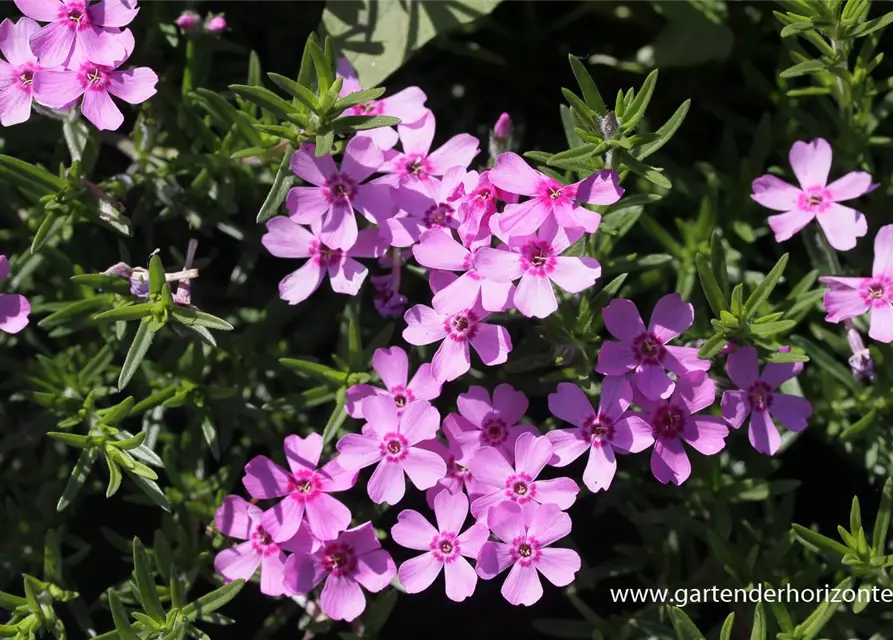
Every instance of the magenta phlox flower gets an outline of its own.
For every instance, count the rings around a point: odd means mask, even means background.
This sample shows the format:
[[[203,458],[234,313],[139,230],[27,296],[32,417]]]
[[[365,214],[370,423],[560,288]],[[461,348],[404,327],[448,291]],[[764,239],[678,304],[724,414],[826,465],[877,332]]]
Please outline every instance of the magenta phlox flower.
[[[469,466],[474,478],[484,485],[488,485],[488,493],[472,502],[472,513],[477,518],[483,517],[487,510],[505,501],[511,501],[523,506],[533,502],[542,504],[553,503],[563,510],[568,508],[574,503],[580,487],[571,479],[565,477],[538,481],[538,476],[553,457],[553,445],[546,436],[537,436],[532,433],[521,433],[514,442],[514,464],[510,463],[498,449],[493,447],[481,447],[470,461]]]
[[[30,36],[40,28],[38,24],[29,18],[21,18],[16,24],[6,18],[0,25],[0,50],[7,61],[0,60],[0,125],[10,126],[27,121],[30,117],[33,95],[33,81],[35,73],[42,69],[37,57],[32,53],[29,43]]]
[[[301,224],[309,224],[321,241],[332,249],[349,250],[357,240],[358,228],[354,210],[358,211],[374,224],[386,218],[392,211],[389,185],[374,182],[362,184],[366,179],[379,169],[383,160],[382,152],[369,137],[354,137],[347,143],[339,171],[330,153],[318,158],[315,154],[315,144],[304,143],[293,155],[291,161],[291,170],[300,178],[311,185],[294,187],[287,193],[286,204],[292,221]]]
[[[535,235],[516,235],[511,237],[507,248],[481,248],[474,254],[474,265],[478,273],[488,279],[500,282],[512,282],[520,278],[513,297],[513,304],[524,316],[544,318],[557,311],[558,305],[552,283],[569,293],[578,293],[594,285],[601,274],[601,267],[594,258],[578,256],[560,256],[562,252],[583,236],[582,229],[561,228],[553,219],[547,219]]]
[[[696,348],[669,346],[668,343],[686,331],[694,322],[694,309],[692,305],[683,301],[677,292],[662,297],[655,306],[647,330],[634,303],[625,299],[614,299],[603,311],[606,328],[619,342],[607,340],[601,346],[596,367],[597,372],[612,376],[624,375],[631,371],[634,375],[634,388],[651,400],[670,397],[674,388],[674,383],[667,374],[667,370],[679,376],[691,371],[709,369],[709,362],[698,358]]]
[[[543,591],[539,573],[554,585],[562,588],[572,583],[581,566],[580,556],[571,549],[553,548],[549,545],[569,534],[572,526],[570,516],[553,504],[531,505],[524,508],[511,502],[504,502],[488,512],[487,523],[492,532],[501,541],[489,541],[483,545],[477,559],[477,573],[482,579],[489,580],[511,567],[501,590],[503,597],[513,605],[531,606],[541,599]]]
[[[329,618],[336,620],[353,621],[364,611],[366,603],[363,588],[372,593],[380,592],[390,584],[398,571],[389,553],[382,548],[371,523],[367,522],[342,533],[337,540],[325,543],[312,554],[295,554],[288,558],[285,568],[285,588],[290,595],[305,595],[325,579],[325,583],[320,598],[320,608]]]
[[[518,202],[519,198],[517,194],[510,193],[496,187],[490,180],[490,170],[479,173],[475,171],[469,171],[451,198],[458,206],[457,211],[460,223],[458,229],[459,235],[464,245],[469,246],[476,240],[487,240],[491,237],[490,224],[491,219],[498,211],[498,201],[513,204]]]
[[[64,66],[73,68],[86,61],[109,67],[125,58],[126,41],[122,40],[121,29],[131,23],[139,11],[136,0],[104,0],[93,3],[88,0],[15,0],[15,4],[24,15],[36,21],[49,23],[30,35],[30,48],[46,68]]]
[[[327,273],[332,290],[338,293],[354,296],[358,293],[368,274],[368,269],[353,258],[373,258],[382,255],[387,248],[380,238],[378,229],[373,228],[361,230],[352,246],[346,251],[329,247],[315,234],[284,216],[278,216],[266,222],[267,232],[262,238],[262,244],[273,256],[281,258],[307,258],[306,262],[298,269],[283,278],[278,287],[280,298],[292,305],[304,302],[320,285]]]
[[[686,443],[703,455],[714,455],[724,448],[728,430],[722,419],[713,416],[697,415],[701,411],[715,403],[715,382],[703,371],[693,371],[683,375],[677,380],[674,391],[668,399],[655,401],[650,400],[640,394],[634,400],[645,412],[644,419],[651,426],[654,443],[651,459],[651,470],[655,477],[663,484],[670,482],[678,486],[687,480],[691,472],[691,464],[682,442]]]
[[[451,233],[434,230],[423,232],[420,243],[413,247],[413,255],[420,264],[430,269],[457,272],[462,272],[461,276],[437,290],[432,300],[433,309],[443,313],[456,313],[472,307],[478,302],[485,311],[498,312],[511,308],[515,288],[511,282],[499,281],[482,275],[475,266],[475,257],[479,251],[488,250],[483,247],[472,249],[467,248],[454,239]]]
[[[20,333],[28,324],[31,308],[28,300],[20,294],[14,294],[2,293],[0,297],[0,331],[12,334]],[[8,277],[10,270],[9,261],[5,255],[0,255],[0,282]]]
[[[885,225],[879,230],[875,238],[872,276],[859,278],[831,276],[820,277],[819,280],[828,287],[824,297],[824,306],[827,312],[825,321],[835,323],[868,313],[870,321],[869,337],[880,342],[889,343],[893,340],[893,225]]]
[[[466,169],[480,150],[478,139],[468,134],[456,134],[434,152],[430,151],[436,126],[434,113],[427,109],[425,115],[414,123],[401,123],[397,128],[402,146],[402,153],[392,149],[385,153],[385,162],[380,171],[386,173],[385,181],[394,186],[404,185],[415,180],[425,181],[430,180],[432,176],[443,176],[450,168],[459,167]]]
[[[452,424],[451,430],[462,450],[464,459],[469,460],[483,447],[492,447],[498,450],[507,461],[513,461],[515,442],[522,433],[530,433],[537,437],[539,433],[533,425],[519,422],[527,410],[529,404],[526,395],[508,384],[502,383],[493,390],[492,400],[489,392],[482,386],[472,386],[457,398],[458,414],[450,414],[443,422]]]
[[[595,233],[601,220],[601,215],[578,205],[577,202],[600,205],[612,204],[618,201],[623,193],[617,173],[612,170],[599,171],[576,183],[569,185],[563,185],[549,176],[533,169],[517,154],[509,152],[500,155],[497,160],[497,166],[489,171],[490,182],[503,191],[530,197],[526,202],[507,205],[504,211],[494,218],[503,239],[519,235],[534,234],[551,215],[560,227],[582,229],[589,233]]]
[[[218,553],[214,561],[215,571],[224,577],[226,582],[242,579],[248,581],[260,566],[260,590],[265,595],[278,596],[285,594],[284,575],[286,560],[285,551],[302,554],[315,551],[319,544],[306,529],[299,530],[292,539],[282,542],[274,542],[271,535],[264,528],[262,523],[265,513],[258,507],[235,495],[226,497],[215,515],[215,525],[220,532],[230,537],[246,541]]]
[[[638,453],[654,443],[651,426],[643,420],[641,415],[628,411],[633,398],[633,391],[625,377],[608,376],[602,382],[598,410],[594,409],[589,399],[577,385],[565,382],[559,384],[556,392],[549,395],[548,402],[551,413],[560,419],[574,425],[574,429],[558,429],[548,432],[547,436],[553,445],[554,456],[550,462],[553,466],[562,467],[571,463],[588,450],[589,454],[582,480],[590,491],[595,492],[608,489],[615,475],[617,466],[615,452],[626,453]]]
[[[763,206],[784,213],[768,217],[768,221],[777,242],[788,240],[813,220],[817,220],[832,246],[841,251],[849,250],[856,246],[857,239],[867,234],[867,221],[862,213],[838,203],[856,198],[872,190],[871,175],[865,172],[851,172],[829,184],[828,180],[832,161],[832,148],[826,140],[818,138],[810,142],[796,141],[790,150],[789,161],[799,184],[799,188],[768,174],[753,180],[751,198]]]
[[[382,227],[382,235],[393,247],[408,247],[418,242],[422,232],[433,229],[455,229],[459,224],[454,203],[449,200],[450,195],[465,175],[465,170],[462,166],[448,169],[441,180],[434,178],[410,181],[393,188],[391,194],[398,211],[396,215],[384,221]]]
[[[443,491],[455,494],[465,492],[471,502],[487,492],[486,488],[474,479],[468,467],[468,462],[470,458],[458,443],[458,436],[469,423],[460,423],[453,419],[456,414],[450,414],[443,420],[442,429],[447,441],[447,445],[442,444],[440,440],[434,438],[419,445],[436,453],[443,458],[447,468],[447,473],[437,484],[426,492],[426,499],[429,506],[433,509],[435,497]]]
[[[434,452],[416,446],[421,442],[434,438],[440,426],[439,412],[428,401],[418,400],[406,405],[401,415],[397,415],[397,408],[392,398],[377,396],[368,398],[363,403],[363,412],[367,423],[361,434],[348,434],[342,437],[336,445],[340,454],[339,463],[344,469],[357,470],[375,464],[377,465],[367,485],[368,496],[376,503],[396,504],[403,498],[405,491],[404,472],[415,487],[422,490],[432,487],[446,474],[446,466],[442,458]]]
[[[303,439],[296,435],[287,436],[283,443],[289,470],[285,470],[266,456],[260,455],[252,459],[245,467],[244,485],[249,494],[256,499],[284,498],[265,513],[262,524],[275,542],[291,539],[301,527],[304,516],[314,537],[321,540],[330,540],[349,527],[351,520],[351,511],[328,493],[344,491],[354,487],[358,473],[345,471],[335,459],[317,470],[323,446],[321,435],[314,433]]]
[[[807,426],[807,422],[812,413],[812,403],[801,397],[777,392],[781,383],[798,375],[803,369],[803,363],[767,363],[760,374],[757,350],[749,345],[740,348],[728,357],[726,370],[729,376],[738,389],[724,392],[721,401],[722,416],[732,428],[739,428],[749,416],[749,439],[754,448],[764,454],[773,455],[778,451],[781,441],[780,435],[775,425],[776,420],[791,431],[803,431]]]
[[[353,418],[364,418],[363,403],[368,397],[381,396],[391,398],[397,407],[398,416],[402,413],[407,404],[417,400],[433,400],[441,394],[441,384],[432,376],[430,363],[422,364],[408,383],[409,363],[406,352],[400,347],[378,348],[374,353],[372,360],[372,368],[379,376],[385,388],[364,384],[354,385],[346,391],[346,412]]]
[[[444,574],[447,598],[457,602],[463,601],[474,593],[477,581],[477,574],[465,557],[476,558],[483,544],[487,541],[490,532],[483,523],[472,524],[466,531],[461,532],[468,513],[468,498],[462,493],[452,494],[443,490],[434,500],[434,509],[437,526],[433,526],[422,514],[413,510],[403,510],[398,517],[398,522],[391,528],[391,535],[395,542],[407,548],[426,552],[401,564],[398,571],[399,580],[408,593],[418,593],[428,588],[443,570]]]

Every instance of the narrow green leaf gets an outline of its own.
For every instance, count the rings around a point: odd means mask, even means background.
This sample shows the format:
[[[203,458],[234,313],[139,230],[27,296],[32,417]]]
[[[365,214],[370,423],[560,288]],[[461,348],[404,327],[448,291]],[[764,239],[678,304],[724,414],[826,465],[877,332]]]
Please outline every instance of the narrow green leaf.
[[[217,330],[226,331],[230,331],[234,329],[232,325],[224,320],[211,314],[187,307],[176,307],[172,309],[172,314],[175,320],[185,325],[191,326],[195,325]]]
[[[764,612],[763,603],[759,602],[756,606],[754,616],[754,621],[752,631],[750,636],[750,640],[767,640],[767,627]]]
[[[698,352],[698,358],[704,359],[708,360],[720,352],[728,343],[728,339],[721,333],[716,333],[701,346]]]
[[[608,110],[598,90],[596,85],[589,72],[580,60],[572,54],[569,54],[568,58],[573,72],[583,95],[583,97],[588,108],[600,116],[604,116]]]
[[[715,277],[710,265],[705,257],[697,253],[696,260],[696,266],[701,285],[708,302],[715,316],[719,317],[721,311],[729,309],[728,302],[722,290]]]
[[[130,304],[99,313],[92,318],[97,321],[126,321],[144,318],[150,315],[155,303],[141,303],[139,304]]]
[[[124,450],[131,450],[141,446],[146,437],[146,433],[142,431],[131,437],[116,441],[110,441],[106,444]]]
[[[668,608],[673,626],[676,632],[677,640],[705,640],[703,633],[697,627],[685,612],[680,608],[672,606]]]
[[[248,146],[259,146],[263,145],[263,140],[252,125],[256,121],[245,113],[237,109],[218,93],[204,88],[197,88],[193,94],[212,116],[224,122],[227,127],[232,126]]]
[[[80,490],[89,475],[89,473],[99,453],[98,448],[89,448],[82,451],[72,470],[70,477],[56,508],[57,512],[64,510],[71,502]]]
[[[780,34],[782,38],[786,38],[804,31],[810,30],[815,28],[812,21],[799,21],[787,25],[782,29]]]
[[[89,315],[102,308],[107,307],[113,298],[108,295],[101,295],[79,300],[66,305],[39,321],[38,326],[49,329],[66,324],[67,320]]]
[[[401,123],[401,119],[390,116],[373,116],[351,115],[337,118],[329,123],[329,127],[334,131],[360,131],[373,129],[383,127],[392,127]]]
[[[146,354],[154,338],[155,333],[150,331],[150,327],[152,318],[147,316],[141,320],[129,349],[118,379],[118,389],[123,390],[132,378]]]
[[[330,88],[334,81],[335,77],[332,67],[327,60],[323,51],[316,42],[310,42],[309,49],[317,79],[318,94],[323,94]]]
[[[274,73],[267,73],[268,77],[281,89],[299,101],[310,111],[316,113],[320,112],[320,106],[316,95],[307,87],[284,76]]]
[[[116,405],[110,408],[98,411],[97,413],[103,423],[109,425],[117,425],[126,417],[130,415],[135,404],[133,396],[129,396]]]
[[[641,146],[635,155],[639,160],[643,160],[657,151],[665,145],[673,136],[679,128],[687,115],[691,102],[689,98],[681,104],[670,118],[655,132],[658,136],[657,139]]]
[[[735,615],[733,611],[726,619],[722,627],[719,640],[732,640],[732,634]]]
[[[82,449],[95,446],[102,443],[103,436],[93,436],[74,434],[63,432],[48,432],[47,436],[74,447]]]
[[[149,292],[150,298],[155,299],[161,295],[162,286],[166,283],[166,276],[162,262],[159,255],[156,253],[150,257],[149,268]]]
[[[295,175],[290,171],[290,161],[295,149],[292,145],[288,145],[279,166],[270,191],[267,196],[256,218],[256,222],[260,224],[265,222],[269,219],[278,214],[295,179]]]
[[[299,359],[283,358],[278,361],[285,366],[291,368],[296,369],[302,373],[328,383],[335,383],[341,386],[346,381],[347,373],[318,363]]]
[[[848,548],[842,544],[819,533],[795,523],[791,525],[794,531],[801,540],[824,551],[830,552],[835,555],[842,557],[851,552]]]
[[[354,92],[336,100],[331,109],[333,112],[340,113],[352,107],[366,103],[380,98],[387,90],[382,87],[368,89]]]
[[[215,460],[220,460],[220,445],[216,429],[209,416],[205,416],[202,420],[201,429],[205,440],[208,445]]]
[[[42,191],[41,195],[53,194],[58,192],[66,187],[66,181],[46,170],[29,163],[10,156],[0,155],[0,168],[4,169],[7,176],[17,176],[21,179],[16,186],[24,185],[27,189],[36,186]]]
[[[158,595],[154,579],[151,572],[148,556],[142,543],[137,536],[133,538],[134,577],[138,592],[140,601],[145,611],[152,619],[163,623],[165,619],[165,614]]]
[[[171,510],[171,506],[165,495],[156,482],[139,475],[129,473],[130,479],[156,504],[169,513]]]
[[[316,157],[321,157],[330,153],[334,142],[334,130],[330,130],[324,133],[318,133],[315,138],[315,153]]]
[[[714,229],[710,242],[710,266],[714,277],[726,301],[730,293],[730,286],[725,251],[718,231]]]
[[[749,332],[759,337],[770,337],[789,330],[796,326],[796,322],[792,320],[779,320],[781,321],[769,322],[762,324],[753,324],[749,325]]]
[[[783,78],[792,78],[824,70],[826,68],[826,64],[822,61],[813,59],[814,60],[806,60],[790,67],[782,71],[779,75]]]
[[[574,148],[552,155],[548,160],[548,164],[556,166],[562,161],[571,160],[585,160],[591,157],[602,148],[602,152],[607,149],[607,145],[592,143],[586,143]]]
[[[358,306],[350,303],[345,308],[345,313],[348,319],[348,361],[350,372],[362,372],[366,367],[366,360],[362,341],[361,328],[359,317],[360,312]]]
[[[743,320],[749,320],[769,297],[781,278],[789,258],[789,254],[785,253],[750,295],[745,303],[743,311]]]
[[[345,410],[346,400],[346,387],[340,387],[336,393],[335,402],[335,406],[331,415],[324,428],[322,436],[324,446],[334,438],[338,430],[343,424],[347,418],[347,414]]]
[[[627,132],[632,131],[639,123],[645,114],[646,110],[654,91],[658,76],[658,69],[654,69],[648,74],[639,91],[632,102],[625,110],[625,116],[621,124],[624,131]]]
[[[821,631],[834,615],[838,609],[839,605],[837,602],[826,601],[819,604],[805,621],[796,627],[795,631],[796,637],[800,640],[813,640]],[[851,587],[853,583],[853,577],[848,577],[837,585],[838,593]]]
[[[282,119],[298,110],[295,106],[274,93],[262,87],[234,84],[227,87],[235,94],[257,105],[263,109]]]
[[[106,493],[106,498],[110,498],[117,492],[120,487],[122,476],[121,472],[117,464],[113,461],[106,448],[102,448],[103,458],[109,472],[109,480]]]
[[[893,477],[887,479],[883,488],[881,499],[872,534],[872,547],[874,556],[884,556],[886,547],[887,536],[893,512]]]
[[[200,597],[182,609],[182,615],[186,620],[193,621],[219,609],[232,600],[241,590],[245,586],[245,581],[240,579],[229,583],[215,590]]]
[[[46,244],[51,239],[58,234],[71,217],[52,212],[47,212],[38,229],[32,241],[30,251],[32,254],[40,251]]]
[[[795,333],[790,339],[793,344],[803,349],[809,356],[810,360],[816,363],[821,372],[829,374],[855,394],[859,394],[863,391],[861,385],[857,382],[848,368],[841,364],[839,360],[830,354],[820,345]]]
[[[134,630],[129,621],[129,617],[126,610],[120,601],[113,589],[108,589],[107,594],[109,605],[119,640],[139,640],[139,636]]]
[[[878,18],[861,23],[846,30],[846,36],[852,38],[859,37],[863,37],[884,28],[893,22],[893,12],[884,15]]]

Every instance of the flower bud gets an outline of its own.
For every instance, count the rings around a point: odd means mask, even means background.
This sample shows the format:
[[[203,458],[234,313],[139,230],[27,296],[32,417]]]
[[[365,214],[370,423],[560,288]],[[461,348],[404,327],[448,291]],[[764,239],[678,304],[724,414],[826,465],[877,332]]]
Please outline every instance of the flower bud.
[[[139,297],[148,297],[150,289],[149,276],[148,271],[141,267],[137,267],[132,270],[130,277],[130,290],[133,295]]]
[[[602,135],[605,140],[609,140],[613,139],[617,131],[618,126],[618,122],[613,111],[608,111],[604,117],[599,119],[599,125]]]
[[[217,15],[208,19],[205,26],[207,32],[217,35],[221,33],[227,29],[227,23],[223,15]]]
[[[493,132],[494,137],[501,140],[507,140],[511,137],[512,131],[512,121],[510,115],[504,112],[499,117],[494,125]]]
[[[182,30],[187,32],[195,30],[198,25],[200,17],[195,12],[189,11],[184,11],[175,21],[176,25]]]

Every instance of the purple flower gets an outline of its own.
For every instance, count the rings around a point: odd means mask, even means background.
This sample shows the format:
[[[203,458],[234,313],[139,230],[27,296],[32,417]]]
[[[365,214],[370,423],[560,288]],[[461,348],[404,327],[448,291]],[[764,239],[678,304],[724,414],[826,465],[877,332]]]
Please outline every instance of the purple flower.
[[[10,334],[16,334],[25,328],[29,324],[30,305],[27,299],[19,294],[0,294],[0,330]],[[5,280],[11,270],[6,255],[0,255],[0,281]]]
[[[55,109],[69,109],[82,95],[81,113],[100,130],[117,130],[123,122],[124,116],[112,100],[111,94],[130,104],[139,104],[147,100],[155,94],[158,77],[151,69],[144,67],[122,71],[116,69],[128,59],[133,47],[133,35],[128,31],[121,35],[125,45],[125,53],[112,65],[103,65],[88,61],[81,62],[77,67],[66,70],[41,70],[34,74],[34,94],[37,101]]]
[[[386,388],[381,388],[366,384],[353,385],[346,392],[346,412],[353,418],[364,418],[363,404],[370,397],[389,397],[396,406],[398,416],[402,414],[407,405],[418,400],[431,401],[441,394],[441,384],[433,378],[430,364],[422,364],[408,383],[409,361],[406,353],[401,347],[377,348],[372,357],[372,369],[378,374]]]
[[[279,297],[293,306],[307,299],[319,287],[327,272],[333,292],[355,296],[368,275],[368,269],[352,258],[359,257],[377,257],[382,254],[385,248],[379,237],[377,229],[370,228],[359,232],[356,240],[347,251],[330,248],[315,234],[284,216],[278,216],[266,222],[267,232],[262,238],[262,244],[274,256],[282,258],[308,258],[304,265],[281,280],[279,284]]]
[[[370,138],[354,137],[346,146],[340,172],[330,154],[320,157],[315,157],[315,145],[305,143],[292,155],[291,168],[296,175],[313,186],[294,187],[288,193],[286,203],[292,221],[301,224],[310,224],[314,232],[324,244],[334,249],[348,250],[357,240],[358,229],[354,209],[359,211],[372,222],[380,221],[391,211],[390,187],[382,184],[360,184],[382,165],[382,152]]]
[[[134,19],[139,11],[136,0],[103,0],[92,4],[85,0],[15,0],[16,6],[27,16],[37,21],[50,23],[33,33],[30,38],[31,49],[45,68],[64,66],[75,66],[88,60],[97,65],[111,66],[130,55],[125,53],[126,41],[119,30]]]
[[[442,313],[455,313],[472,307],[479,302],[483,309],[490,312],[498,312],[511,308],[514,288],[511,282],[499,281],[483,275],[475,267],[476,252],[486,251],[486,248],[476,249],[474,253],[455,240],[448,231],[432,230],[422,234],[421,242],[413,247],[413,255],[420,264],[431,269],[458,272],[463,272],[461,276],[438,290],[432,301],[433,308]]]
[[[258,455],[246,464],[243,484],[250,495],[257,499],[285,498],[265,513],[262,524],[275,542],[291,539],[300,528],[305,514],[312,535],[320,540],[332,540],[350,526],[351,516],[350,510],[328,493],[348,490],[355,484],[357,474],[347,472],[334,460],[317,470],[323,446],[322,437],[314,433],[303,439],[295,435],[286,436],[283,444],[289,468],[288,472],[264,455]]]
[[[642,396],[637,396],[636,401],[646,412],[644,418],[651,427],[655,442],[651,458],[651,470],[655,477],[663,484],[670,482],[678,486],[687,480],[691,472],[690,460],[682,444],[683,441],[704,455],[714,455],[724,448],[728,430],[721,419],[711,416],[694,415],[698,412],[712,405],[715,400],[715,384],[704,371],[692,371],[681,376],[677,381],[673,394],[666,400],[652,401]]]
[[[589,449],[589,456],[583,476],[583,483],[593,492],[609,489],[617,468],[615,450],[624,453],[638,453],[654,443],[651,426],[639,415],[628,411],[634,394],[625,377],[608,376],[602,381],[598,412],[594,410],[588,398],[577,385],[570,383],[560,383],[556,392],[548,396],[549,410],[557,417],[576,426],[574,429],[559,429],[548,432],[547,436],[553,445],[554,456],[550,464],[559,467],[567,466]]]
[[[874,250],[874,262],[871,277],[856,278],[850,277],[824,276],[818,279],[828,286],[823,302],[827,313],[825,321],[835,323],[868,313],[870,321],[869,337],[880,342],[888,343],[893,341],[893,225],[885,225],[879,230],[875,239]]]
[[[473,386],[457,398],[458,414],[450,414],[444,421],[445,431],[448,423],[455,439],[461,448],[463,459],[470,460],[481,447],[492,447],[498,450],[506,460],[512,460],[516,440],[523,433],[539,434],[534,426],[529,424],[518,424],[528,408],[528,398],[509,384],[500,384],[493,390],[492,402],[488,391],[482,386]]]
[[[238,496],[233,495],[226,497],[214,516],[217,529],[227,536],[245,541],[231,548],[226,549],[217,554],[214,561],[215,571],[223,576],[227,582],[239,579],[249,580],[260,565],[261,569],[260,589],[265,595],[276,596],[285,594],[283,578],[286,561],[285,551],[297,553],[310,553],[320,544],[305,530],[301,530],[290,541],[275,543],[261,523],[266,514],[261,509]]]
[[[812,413],[812,405],[804,398],[776,392],[777,387],[783,382],[798,375],[803,369],[803,363],[767,363],[760,375],[758,357],[755,347],[745,346],[729,356],[727,362],[727,374],[740,389],[724,391],[721,401],[722,416],[729,425],[738,429],[750,415],[749,440],[756,450],[768,455],[775,455],[780,445],[780,435],[773,421],[777,420],[790,431],[803,431],[807,426],[807,421]]]
[[[32,52],[29,45],[29,37],[39,29],[39,24],[28,18],[21,18],[16,24],[7,19],[0,23],[0,50],[6,58],[5,62],[0,59],[0,125],[10,126],[27,121],[31,113],[34,74],[42,69],[37,58]]]
[[[475,590],[477,575],[465,557],[475,558],[490,534],[487,528],[483,523],[472,524],[464,533],[460,533],[468,513],[468,499],[462,493],[452,494],[443,490],[434,500],[434,510],[437,524],[436,528],[418,512],[413,510],[403,510],[391,530],[392,539],[403,547],[426,552],[421,555],[402,563],[398,571],[399,580],[408,593],[418,593],[428,588],[443,570],[445,577],[446,594],[449,599],[460,602],[471,596]]]
[[[489,172],[490,181],[498,188],[511,193],[530,196],[526,202],[506,205],[505,211],[495,217],[499,230],[504,238],[535,233],[551,215],[560,227],[582,229],[589,233],[595,233],[601,220],[601,215],[577,205],[576,201],[592,204],[607,205],[618,201],[623,193],[617,173],[612,170],[599,171],[576,183],[569,185],[563,185],[545,174],[534,170],[517,154],[508,152],[499,156],[496,167]]]
[[[867,234],[867,221],[862,213],[838,203],[864,195],[872,189],[871,176],[865,172],[851,172],[828,185],[828,179],[832,161],[832,149],[826,140],[818,138],[809,143],[796,141],[789,152],[789,161],[799,183],[799,188],[789,184],[772,175],[764,175],[753,181],[751,198],[763,206],[784,213],[770,216],[768,220],[778,242],[787,240],[816,218],[833,248],[843,251],[851,249],[856,246],[857,239]]]
[[[554,504],[533,505],[523,509],[516,504],[506,502],[490,510],[487,520],[489,528],[502,542],[485,542],[477,558],[477,574],[483,579],[487,580],[512,567],[500,591],[507,601],[514,605],[532,606],[542,597],[543,591],[539,576],[540,572],[552,585],[562,587],[571,584],[581,567],[580,556],[571,549],[547,548],[554,542],[568,535],[571,530],[571,518]]]
[[[553,457],[553,446],[546,436],[538,437],[531,433],[523,433],[516,440],[514,446],[514,468],[498,449],[491,447],[482,447],[470,461],[469,467],[475,479],[486,488],[488,493],[472,502],[472,513],[477,518],[483,517],[487,510],[505,501],[514,502],[522,506],[532,503],[555,504],[562,510],[569,508],[575,501],[579,488],[573,480],[565,477],[548,480],[536,480],[540,473]]]
[[[347,434],[338,441],[337,448],[341,454],[338,460],[344,469],[357,470],[378,463],[366,487],[369,497],[377,504],[385,503],[395,505],[403,498],[405,490],[404,471],[416,488],[424,490],[433,486],[447,473],[443,458],[432,452],[416,446],[421,442],[434,438],[440,423],[440,417],[436,409],[426,401],[416,401],[408,404],[400,417],[392,399],[385,397],[370,397],[363,402],[363,412],[367,422],[361,434]]]
[[[221,33],[227,29],[227,22],[223,15],[216,15],[211,17],[206,21],[205,28],[207,32],[216,35]]]
[[[371,592],[376,593],[386,588],[396,574],[396,567],[389,553],[382,549],[371,523],[367,522],[343,533],[336,541],[327,543],[310,555],[293,555],[289,557],[285,567],[285,588],[292,595],[302,595],[308,593],[322,581],[326,581],[320,599],[320,607],[327,616],[334,620],[352,621],[364,611],[366,602],[361,586]]]
[[[514,306],[525,316],[545,318],[557,310],[558,304],[553,288],[553,283],[569,293],[578,293],[594,285],[601,274],[601,267],[593,257],[567,257],[558,255],[583,236],[582,229],[562,228],[553,220],[547,220],[536,235],[514,235],[509,240],[508,250],[483,247],[474,254],[474,265],[479,273],[486,278],[499,282],[510,282],[521,278],[513,297]]]
[[[668,346],[667,343],[679,336],[691,326],[694,320],[694,310],[692,305],[683,301],[677,292],[662,297],[655,306],[647,330],[634,303],[625,299],[614,299],[603,311],[606,329],[621,342],[605,341],[599,351],[596,371],[606,375],[616,376],[634,372],[636,389],[651,401],[668,397],[673,393],[674,385],[665,370],[680,376],[690,371],[709,369],[709,361],[698,359],[696,348]]]

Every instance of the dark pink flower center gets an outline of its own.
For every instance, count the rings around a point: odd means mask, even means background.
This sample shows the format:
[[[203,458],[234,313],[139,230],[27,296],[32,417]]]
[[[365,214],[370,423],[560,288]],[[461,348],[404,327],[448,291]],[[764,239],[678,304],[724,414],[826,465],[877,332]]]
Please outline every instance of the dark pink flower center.
[[[406,177],[410,176],[415,177],[421,180],[427,180],[430,175],[430,166],[427,159],[424,155],[414,154],[405,156],[401,164],[399,172],[402,176]]]
[[[601,447],[613,437],[615,429],[612,422],[605,416],[601,414],[596,416],[592,416],[584,423],[580,429],[581,438],[587,441],[594,447]]]
[[[309,250],[311,258],[317,262],[322,267],[326,267],[339,261],[343,255],[343,251],[339,249],[331,249],[317,240],[311,242]]]
[[[413,393],[402,385],[398,385],[390,389],[390,392],[398,409],[403,409],[406,405],[414,400],[414,396]]]
[[[429,548],[437,561],[449,563],[455,561],[460,554],[460,545],[455,532],[447,531],[443,531],[436,535],[429,544]]]
[[[250,540],[252,548],[256,554],[266,556],[271,556],[279,553],[279,549],[278,545],[274,543],[271,535],[260,525],[256,525],[251,534]]]
[[[538,562],[542,556],[542,544],[534,537],[525,535],[517,537],[511,542],[510,555],[512,560],[526,567]]]
[[[648,332],[641,335],[634,339],[632,343],[632,348],[637,359],[640,363],[651,364],[656,364],[660,363],[666,352],[662,342],[652,333]]]
[[[17,67],[12,70],[12,83],[17,86],[19,90],[30,94],[32,90],[34,74],[41,69],[39,64],[32,62],[27,62]]]
[[[826,211],[833,202],[829,193],[825,188],[816,186],[805,190],[798,196],[798,208],[812,213],[821,213]]]
[[[523,247],[521,253],[522,259],[521,264],[523,269],[529,273],[539,276],[545,276],[549,273],[554,270],[555,262],[554,252],[551,246],[548,242],[536,240],[528,243]]]
[[[424,213],[423,223],[425,227],[429,229],[434,228],[441,228],[449,226],[454,220],[454,209],[445,203],[441,203],[430,208]]]
[[[472,310],[467,310],[455,314],[447,318],[444,322],[444,327],[448,334],[449,339],[459,342],[469,341],[474,338],[478,330],[479,322],[476,314]]]
[[[70,0],[59,7],[58,19],[64,22],[70,30],[85,30],[91,26],[91,22],[87,10],[86,3],[82,0]]]
[[[769,408],[773,402],[773,396],[769,385],[762,381],[757,381],[751,385],[748,391],[748,398],[751,405],[755,410],[763,411]]]
[[[893,300],[893,280],[885,276],[879,276],[867,280],[860,288],[860,294],[864,302],[873,307],[881,307],[890,304]]]
[[[508,430],[504,421],[497,416],[488,416],[482,422],[481,428],[482,432],[482,438],[486,446],[498,447],[505,442],[508,436]]]
[[[339,542],[335,542],[327,545],[324,549],[322,555],[322,566],[325,571],[337,577],[348,576],[352,575],[355,571],[357,567],[357,560],[356,555],[351,546]]]
[[[537,489],[535,481],[529,474],[523,472],[510,475],[505,482],[504,496],[508,499],[519,504],[526,504],[535,498],[537,494]]]
[[[356,115],[382,115],[383,109],[381,103],[375,100],[370,101],[357,105],[351,108],[351,112]]]
[[[314,471],[307,470],[303,470],[291,476],[289,480],[289,490],[291,498],[301,502],[306,502],[311,500],[317,496],[321,491],[322,484],[320,479]]]
[[[321,188],[324,196],[329,203],[342,204],[348,203],[356,196],[357,188],[356,182],[341,173],[336,173],[325,182]]]
[[[656,411],[652,421],[652,430],[654,438],[663,439],[674,439],[679,437],[684,429],[685,421],[685,413],[680,408],[665,402],[660,405]]]
[[[404,436],[396,432],[392,432],[385,435],[380,444],[380,451],[384,459],[389,462],[399,462],[405,459],[408,454],[408,442]]]
[[[96,91],[106,91],[110,83],[110,68],[88,62],[83,64],[78,71],[78,79],[85,90]]]

